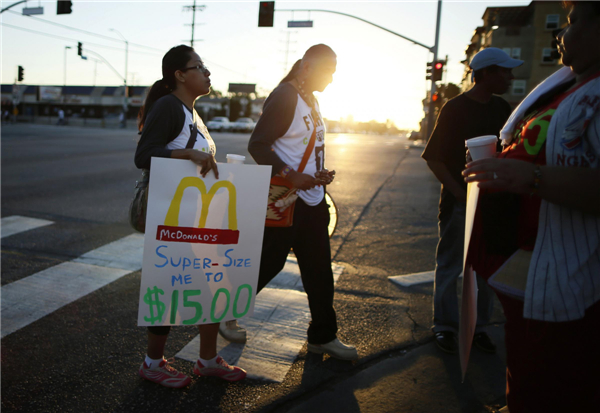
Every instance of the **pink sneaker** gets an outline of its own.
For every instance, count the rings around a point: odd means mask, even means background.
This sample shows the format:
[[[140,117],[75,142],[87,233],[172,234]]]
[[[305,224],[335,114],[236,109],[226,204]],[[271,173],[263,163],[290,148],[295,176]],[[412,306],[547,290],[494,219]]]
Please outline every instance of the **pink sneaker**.
[[[150,368],[144,361],[140,368],[139,373],[142,378],[162,385],[168,387],[175,388],[179,388],[187,386],[191,382],[191,378],[168,365],[172,362],[172,359],[168,360],[163,359],[160,363],[158,367]]]
[[[246,371],[236,366],[231,366],[224,360],[219,356],[217,356],[217,360],[218,366],[214,367],[205,367],[201,364],[200,360],[197,360],[193,371],[195,375],[204,376],[216,376],[228,381],[238,381],[244,379],[246,376]]]

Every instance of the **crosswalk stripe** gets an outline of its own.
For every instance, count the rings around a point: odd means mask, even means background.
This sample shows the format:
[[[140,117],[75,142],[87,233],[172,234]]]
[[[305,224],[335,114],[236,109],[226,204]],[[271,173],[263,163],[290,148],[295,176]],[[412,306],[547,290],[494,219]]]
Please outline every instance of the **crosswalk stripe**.
[[[108,244],[84,254],[73,261],[83,263],[111,268],[125,269],[131,272],[136,271],[142,268],[144,238],[144,234],[133,234]]]
[[[89,252],[74,260],[62,263],[1,287],[2,296],[1,309],[2,320],[1,333],[2,338],[16,331],[74,301],[132,272],[140,269],[142,265],[143,235],[139,234],[133,234]]]
[[[33,229],[53,224],[53,221],[28,217],[21,216],[17,215],[6,217],[1,218],[0,224],[1,228],[1,233],[0,237],[3,238]]]
[[[228,363],[237,365],[247,370],[248,377],[281,383],[306,340],[306,329],[311,318],[307,299],[302,286],[297,260],[289,257],[281,273],[264,288],[256,298],[254,316],[238,320],[239,325],[247,329],[247,344],[230,343],[219,336],[218,343],[218,352]],[[175,356],[193,362],[197,361],[200,342],[198,335]],[[333,263],[334,281],[338,279],[345,267]]]
[[[3,338],[12,333],[74,301],[104,286],[129,273],[129,270],[116,269],[71,262],[65,262],[35,274],[2,287],[2,316],[1,337]]]
[[[409,287],[421,284],[428,283],[434,283],[435,271],[428,271],[424,272],[408,274],[393,276],[388,277],[389,280],[395,284],[399,285],[403,287]],[[461,275],[458,277],[462,277],[462,273]]]

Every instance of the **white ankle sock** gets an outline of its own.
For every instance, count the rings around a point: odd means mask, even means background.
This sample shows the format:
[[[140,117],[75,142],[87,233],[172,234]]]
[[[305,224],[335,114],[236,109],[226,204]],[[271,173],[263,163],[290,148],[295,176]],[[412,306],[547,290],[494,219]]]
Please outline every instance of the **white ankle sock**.
[[[148,367],[150,368],[157,367],[164,358],[158,359],[152,359],[148,356],[146,356],[145,362]]]
[[[206,367],[215,367],[218,365],[217,360],[218,355],[213,358],[209,360],[205,360],[201,358],[198,359],[203,366]]]

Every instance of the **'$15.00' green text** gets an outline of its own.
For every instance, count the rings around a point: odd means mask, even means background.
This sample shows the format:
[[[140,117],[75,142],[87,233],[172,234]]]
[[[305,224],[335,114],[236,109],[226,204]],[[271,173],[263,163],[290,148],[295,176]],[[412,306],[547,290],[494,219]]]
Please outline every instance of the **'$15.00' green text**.
[[[161,300],[161,295],[164,295],[164,291],[156,286],[152,288],[148,288],[146,293],[143,298],[144,302],[149,306],[150,317],[144,316],[144,320],[151,323],[162,323],[163,316],[167,306]],[[224,288],[219,288],[215,293],[211,303],[210,318],[213,323],[218,323],[226,316],[230,306],[231,299],[230,292]],[[238,288],[233,301],[232,313],[235,318],[241,318],[247,313],[250,307],[252,295],[252,287],[248,284],[242,284]],[[191,300],[192,297],[201,295],[201,290],[182,290],[183,307],[195,308],[195,315],[188,319],[182,321],[182,324],[187,325],[197,324],[202,318],[203,312],[201,303]],[[175,324],[179,302],[180,290],[173,290],[171,296],[170,324]],[[220,295],[224,295],[226,299],[225,308],[219,318],[215,316],[216,305]],[[242,312],[237,311],[240,294],[244,289],[248,290],[248,295],[246,305]]]

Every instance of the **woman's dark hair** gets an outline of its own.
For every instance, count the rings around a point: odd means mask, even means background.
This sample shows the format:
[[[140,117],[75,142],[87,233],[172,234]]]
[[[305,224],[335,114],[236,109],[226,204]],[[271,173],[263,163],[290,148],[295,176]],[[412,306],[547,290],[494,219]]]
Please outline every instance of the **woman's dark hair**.
[[[300,59],[295,62],[290,71],[280,82],[279,84],[290,81],[295,78],[297,74],[299,71],[302,61],[302,59]]]
[[[191,46],[180,45],[172,48],[165,54],[162,60],[162,72],[163,78],[155,82],[151,87],[147,94],[144,104],[138,114],[138,130],[142,131],[147,115],[155,102],[162,97],[172,92],[176,88],[175,71],[183,69],[189,61],[194,50]]]
[[[498,71],[499,66],[495,65],[493,65],[477,70],[473,72],[475,83],[480,82],[481,82],[484,76],[484,73],[494,73]]]
[[[316,44],[318,45],[311,46],[305,53],[302,59],[297,60],[294,64],[290,71],[280,82],[280,84],[286,82],[290,81],[296,77],[300,69],[301,63],[308,60],[317,59],[327,55],[334,57],[336,57],[336,55],[330,47],[324,44]]]
[[[580,3],[584,3],[588,4],[592,6],[595,14],[600,16],[600,2],[594,1],[562,1],[562,4],[564,8],[568,8],[573,7],[577,4]]]

